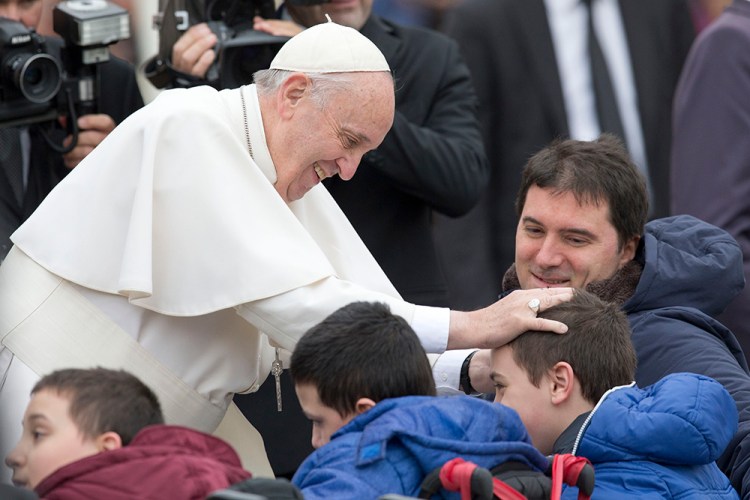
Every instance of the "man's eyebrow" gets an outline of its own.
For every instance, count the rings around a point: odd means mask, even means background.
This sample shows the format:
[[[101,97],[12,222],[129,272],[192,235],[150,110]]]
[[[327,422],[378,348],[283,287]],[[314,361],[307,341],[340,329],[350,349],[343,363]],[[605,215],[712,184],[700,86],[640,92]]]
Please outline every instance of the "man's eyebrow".
[[[589,239],[596,240],[599,238],[595,234],[588,230],[581,228],[577,228],[573,227],[571,228],[564,228],[562,232],[569,234],[573,234],[583,236]]]
[[[523,216],[522,221],[524,222],[528,222],[536,224],[543,225],[542,223],[533,217],[531,216],[525,215],[527,216]]]
[[[504,379],[503,375],[495,371],[492,371],[489,378],[494,382],[504,382],[505,379]]]
[[[341,131],[344,133],[351,135],[355,137],[359,140],[363,142],[371,142],[368,136],[365,135],[361,133],[355,131],[346,127],[342,127]]]
[[[561,232],[571,234],[575,234],[579,235],[584,236],[590,239],[597,240],[598,238],[595,234],[588,230],[583,228],[573,227],[566,227],[561,230]],[[521,219],[524,223],[528,223],[537,224],[541,226],[545,226],[539,221],[531,216],[525,216]]]

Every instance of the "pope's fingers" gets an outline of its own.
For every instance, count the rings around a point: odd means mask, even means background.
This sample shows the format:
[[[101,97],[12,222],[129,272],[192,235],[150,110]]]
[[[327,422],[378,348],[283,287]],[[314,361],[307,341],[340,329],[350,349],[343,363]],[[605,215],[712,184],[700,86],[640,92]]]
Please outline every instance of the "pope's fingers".
[[[537,312],[547,309],[561,303],[572,299],[575,289],[568,287],[562,287],[558,288],[543,288],[516,290],[511,293],[498,302],[508,301],[508,304],[515,304],[531,309],[530,302],[535,299],[539,300],[539,306]]]
[[[568,301],[572,299],[574,295],[574,288],[552,288],[550,289],[542,289],[543,294],[537,297],[540,301],[539,311],[543,311],[549,308]]]
[[[571,287],[555,287],[553,288],[543,288],[537,289],[540,291],[549,296],[562,295],[572,294],[575,289]]]
[[[562,334],[568,332],[568,326],[558,321],[536,317],[530,320],[530,327],[526,330],[537,331],[547,331]]]

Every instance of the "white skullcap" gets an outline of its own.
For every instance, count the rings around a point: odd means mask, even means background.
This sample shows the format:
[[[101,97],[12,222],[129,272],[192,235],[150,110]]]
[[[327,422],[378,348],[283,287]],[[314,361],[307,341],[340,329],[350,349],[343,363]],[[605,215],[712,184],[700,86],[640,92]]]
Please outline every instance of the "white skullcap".
[[[306,29],[293,37],[283,45],[271,63],[270,69],[294,71],[309,73],[333,73],[390,71],[388,64],[380,50],[368,39],[356,30],[333,22],[329,18],[328,22],[319,24]]]

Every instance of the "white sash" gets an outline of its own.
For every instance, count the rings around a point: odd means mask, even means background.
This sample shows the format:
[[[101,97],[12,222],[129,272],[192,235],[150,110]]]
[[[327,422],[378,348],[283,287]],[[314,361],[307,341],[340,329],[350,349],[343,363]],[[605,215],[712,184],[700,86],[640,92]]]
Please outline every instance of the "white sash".
[[[125,370],[138,375],[158,396],[167,422],[191,427],[207,432],[214,432],[224,416],[226,408],[214,405],[175,375],[118,326],[78,293],[69,282],[47,271],[14,246],[0,268],[0,336],[3,345],[40,376],[58,369],[74,367],[85,368],[96,366]]]

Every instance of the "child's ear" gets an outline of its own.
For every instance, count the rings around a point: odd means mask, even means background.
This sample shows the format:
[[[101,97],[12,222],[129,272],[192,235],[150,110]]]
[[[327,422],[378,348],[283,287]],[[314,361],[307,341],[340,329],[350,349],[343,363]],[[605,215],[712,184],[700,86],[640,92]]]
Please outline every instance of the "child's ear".
[[[97,445],[100,451],[108,451],[117,449],[122,448],[122,441],[121,437],[117,432],[109,431],[99,435],[96,439]]]
[[[368,398],[360,398],[355,405],[355,411],[357,415],[359,415],[373,408],[376,404],[372,399]]]
[[[561,361],[555,364],[549,371],[550,383],[550,391],[551,401],[554,405],[558,405],[569,400],[573,393],[575,376],[572,368],[569,363]]]

